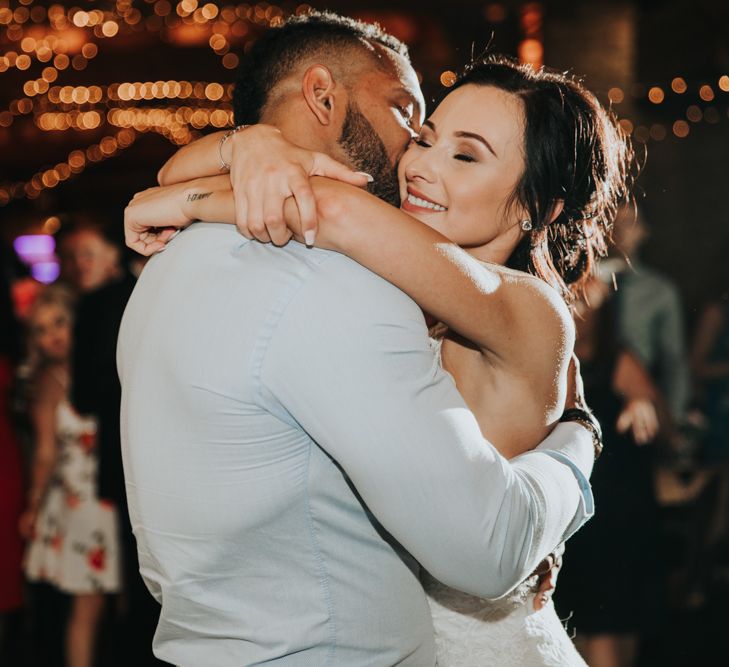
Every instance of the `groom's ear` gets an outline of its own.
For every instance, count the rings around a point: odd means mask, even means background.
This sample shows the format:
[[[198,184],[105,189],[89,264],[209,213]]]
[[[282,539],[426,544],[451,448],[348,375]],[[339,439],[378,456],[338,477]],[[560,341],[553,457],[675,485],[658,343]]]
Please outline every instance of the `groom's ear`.
[[[307,105],[320,123],[326,126],[331,125],[334,121],[336,110],[335,91],[338,87],[329,68],[323,65],[313,65],[305,71],[302,81],[302,92]]]

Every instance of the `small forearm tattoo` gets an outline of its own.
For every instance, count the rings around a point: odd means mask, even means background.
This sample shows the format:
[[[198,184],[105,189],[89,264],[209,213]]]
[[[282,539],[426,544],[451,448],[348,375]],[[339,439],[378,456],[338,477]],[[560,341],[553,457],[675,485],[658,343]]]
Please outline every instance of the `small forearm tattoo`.
[[[207,192],[203,193],[193,193],[187,195],[187,201],[191,202],[205,199],[211,196],[213,192]]]

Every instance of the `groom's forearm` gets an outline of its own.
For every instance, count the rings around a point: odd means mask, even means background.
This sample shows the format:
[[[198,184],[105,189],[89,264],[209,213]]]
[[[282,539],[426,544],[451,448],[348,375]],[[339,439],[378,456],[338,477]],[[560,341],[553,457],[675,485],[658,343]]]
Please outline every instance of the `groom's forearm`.
[[[545,451],[531,452],[508,462],[484,439],[473,414],[468,410],[450,378],[438,367],[428,343],[427,330],[419,308],[403,294],[340,255],[313,255],[312,275],[278,323],[261,368],[266,393],[281,405],[342,467],[375,517],[431,574],[448,585],[482,597],[499,597],[515,587],[589,513],[580,491],[576,470],[589,475],[587,457],[594,451],[590,434],[573,425],[561,425]]]

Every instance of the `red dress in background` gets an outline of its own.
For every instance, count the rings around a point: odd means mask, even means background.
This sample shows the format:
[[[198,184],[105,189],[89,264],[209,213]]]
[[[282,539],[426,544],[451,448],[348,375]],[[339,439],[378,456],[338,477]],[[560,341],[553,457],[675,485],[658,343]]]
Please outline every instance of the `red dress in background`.
[[[9,393],[13,377],[11,364],[8,359],[0,357],[0,613],[11,611],[22,604],[22,591],[23,579],[21,566],[23,551],[23,545],[18,529],[18,521],[23,508],[23,471],[19,445],[9,417]]]

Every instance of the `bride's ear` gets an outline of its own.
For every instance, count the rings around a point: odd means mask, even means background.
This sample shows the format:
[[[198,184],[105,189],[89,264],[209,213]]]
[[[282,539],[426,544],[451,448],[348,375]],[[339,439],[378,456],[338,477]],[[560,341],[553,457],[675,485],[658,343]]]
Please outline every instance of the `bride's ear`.
[[[335,95],[336,83],[329,68],[323,65],[313,65],[306,70],[302,80],[302,93],[308,107],[322,125],[328,126],[333,122],[335,115]]]
[[[553,202],[552,207],[550,214],[549,224],[553,223],[559,216],[563,212],[564,208],[564,199],[558,199]]]

